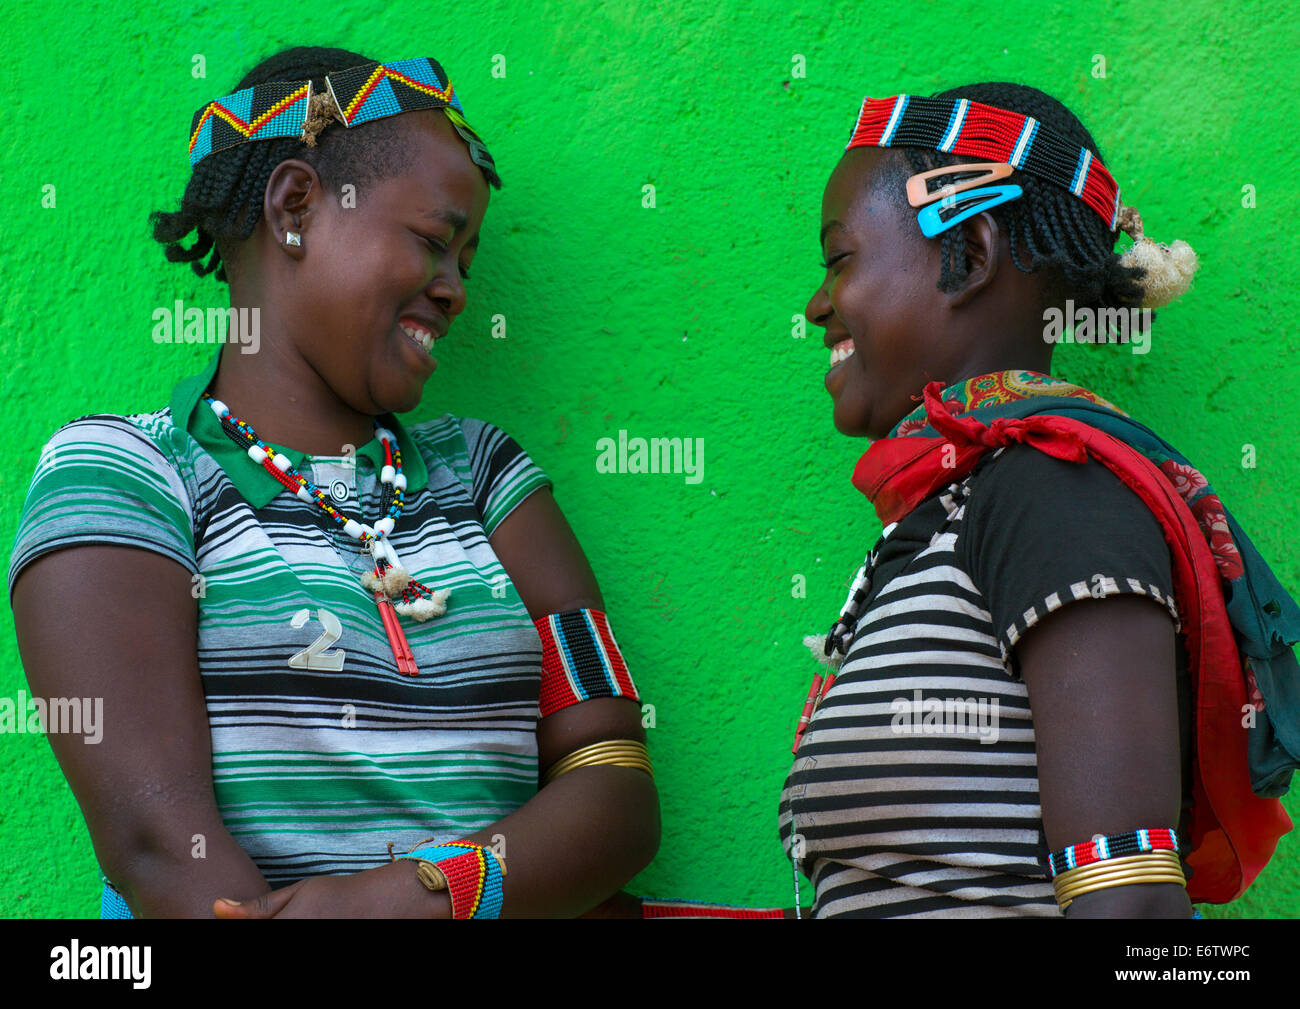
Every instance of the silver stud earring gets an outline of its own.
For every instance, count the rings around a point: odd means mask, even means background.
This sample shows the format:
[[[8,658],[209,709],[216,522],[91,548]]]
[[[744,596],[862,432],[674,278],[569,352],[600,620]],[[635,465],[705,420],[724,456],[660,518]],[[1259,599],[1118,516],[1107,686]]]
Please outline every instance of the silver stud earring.
[[[286,232],[285,241],[285,246],[292,246],[301,247],[301,237],[299,233],[293,232]]]

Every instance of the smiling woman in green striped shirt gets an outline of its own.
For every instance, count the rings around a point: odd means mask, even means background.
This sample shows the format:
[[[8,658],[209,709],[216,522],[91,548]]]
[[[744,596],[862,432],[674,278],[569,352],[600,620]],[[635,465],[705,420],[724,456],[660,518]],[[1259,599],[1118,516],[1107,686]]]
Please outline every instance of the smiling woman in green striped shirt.
[[[579,609],[604,609],[596,580],[541,471],[506,433],[485,422],[446,415],[406,427],[394,415],[415,408],[436,365],[429,349],[466,305],[465,283],[496,170],[464,120],[436,108],[395,115],[351,129],[316,124],[312,145],[291,136],[215,150],[199,163],[178,213],[154,215],[169,256],[230,283],[230,306],[260,311],[260,352],[248,355],[232,342],[152,413],[83,416],[52,436],[35,470],[8,574],[23,660],[34,694],[105,697],[105,736],[93,750],[55,735],[49,739],[83,810],[105,878],[135,916],[446,916],[450,898],[420,885],[414,860],[389,858],[427,839],[484,843],[508,859],[502,915],[579,915],[601,904],[653,858],[660,828],[653,780],[634,766],[582,766],[539,789],[539,773],[593,742],[645,739],[633,689],[585,699],[539,719],[542,644],[533,619]],[[396,514],[386,538],[409,574],[434,590],[446,611],[427,621],[392,615],[361,580],[377,561],[311,494],[296,494],[234,441],[201,398],[208,391],[341,515],[371,531]],[[368,62],[343,50],[293,49],[262,62],[238,86],[313,80]],[[400,674],[394,654],[403,640],[419,673]],[[356,187],[356,209],[340,204],[342,185]],[[187,250],[178,241],[195,229],[199,240]],[[387,451],[376,426],[393,434]]]

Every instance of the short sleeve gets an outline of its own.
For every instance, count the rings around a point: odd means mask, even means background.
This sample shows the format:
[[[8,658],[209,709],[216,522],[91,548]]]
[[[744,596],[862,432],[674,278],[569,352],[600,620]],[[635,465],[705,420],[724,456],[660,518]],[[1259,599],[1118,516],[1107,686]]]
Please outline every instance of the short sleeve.
[[[485,533],[490,537],[498,525],[533,492],[544,487],[552,487],[552,481],[515,440],[497,427],[479,420],[464,418],[461,423],[469,457],[473,483],[472,497],[482,519]]]
[[[1171,556],[1158,520],[1136,494],[1103,464],[1091,459],[1081,464],[1059,460],[1027,445],[1012,445],[975,472],[962,526],[962,552],[969,574],[986,599],[1006,669],[1016,679],[1020,675],[1013,651],[1020,638],[1046,616],[1071,603],[1125,594],[1145,595],[1166,609],[1180,630],[1173,585]]]
[[[122,545],[159,552],[197,574],[192,505],[181,477],[161,449],[143,431],[123,417],[105,415],[83,418],[60,428],[44,446],[23,506],[8,573],[10,595],[19,573],[36,558],[58,549],[86,545]]]

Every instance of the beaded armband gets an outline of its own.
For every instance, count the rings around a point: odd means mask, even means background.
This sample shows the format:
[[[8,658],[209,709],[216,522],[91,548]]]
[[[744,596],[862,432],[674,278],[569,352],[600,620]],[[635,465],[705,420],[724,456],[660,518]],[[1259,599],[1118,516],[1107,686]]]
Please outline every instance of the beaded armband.
[[[710,918],[761,919],[784,918],[784,911],[779,908],[755,908],[681,900],[655,900],[643,898],[641,903],[643,919],[660,918]]]
[[[1178,841],[1175,830],[1170,829],[1143,829],[1114,835],[1095,835],[1089,842],[1068,846],[1049,855],[1049,874],[1053,878],[1067,871],[1117,857],[1160,850],[1178,851]]]
[[[419,851],[420,845],[404,853],[393,853],[391,842],[388,851],[394,861],[398,858],[409,858],[418,860],[417,878],[430,891],[446,890],[450,896],[453,919],[498,918],[502,907],[504,865],[490,848],[469,842],[452,842]]]
[[[542,642],[542,669],[540,699],[540,716],[545,717],[575,703],[598,697],[625,697],[635,701],[640,699],[604,613],[598,610],[580,609],[546,616],[533,621]]]

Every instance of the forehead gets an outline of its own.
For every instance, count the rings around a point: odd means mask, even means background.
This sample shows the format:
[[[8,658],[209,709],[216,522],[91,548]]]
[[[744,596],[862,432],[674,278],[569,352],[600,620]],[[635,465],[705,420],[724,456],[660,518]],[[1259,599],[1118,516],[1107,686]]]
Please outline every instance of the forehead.
[[[823,223],[837,221],[847,227],[896,227],[900,219],[899,202],[903,193],[889,194],[876,184],[882,174],[891,175],[887,161],[894,154],[886,149],[871,147],[859,147],[846,152],[830,176],[823,195],[822,212]]]
[[[481,171],[472,161],[468,148],[441,111],[432,110],[428,115],[408,115],[404,139],[409,162],[401,173],[390,178],[389,192],[393,198],[426,208],[444,210],[453,207],[465,215],[481,214],[486,209],[489,190]]]

